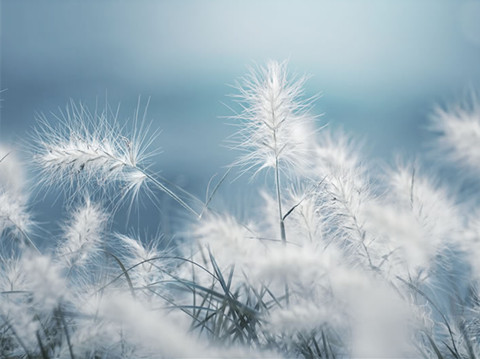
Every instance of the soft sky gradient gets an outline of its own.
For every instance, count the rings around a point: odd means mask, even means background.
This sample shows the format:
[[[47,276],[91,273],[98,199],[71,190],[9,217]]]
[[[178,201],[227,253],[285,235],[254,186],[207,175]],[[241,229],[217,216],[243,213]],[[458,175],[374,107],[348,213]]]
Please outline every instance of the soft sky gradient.
[[[139,95],[145,100],[151,96],[148,119],[154,121],[153,127],[163,129],[157,144],[164,152],[158,159],[158,168],[173,178],[180,175],[204,185],[210,176],[236,157],[221,147],[223,139],[235,130],[218,117],[232,114],[223,103],[232,104],[227,94],[234,92],[229,85],[246,73],[247,66],[271,59],[289,59],[291,71],[312,74],[307,90],[308,95],[322,94],[315,111],[326,114],[321,119],[335,127],[340,126],[364,139],[374,156],[391,159],[396,152],[411,154],[424,148],[426,118],[434,104],[456,98],[469,88],[480,88],[480,1],[409,0],[269,1],[137,1],[103,0],[87,1],[1,0],[1,55],[0,88],[4,89],[0,123],[0,141],[17,142],[35,125],[34,112],[48,113],[66,105],[70,98],[94,106],[96,100],[104,101],[106,92],[111,105],[122,102],[122,117],[131,117]]]

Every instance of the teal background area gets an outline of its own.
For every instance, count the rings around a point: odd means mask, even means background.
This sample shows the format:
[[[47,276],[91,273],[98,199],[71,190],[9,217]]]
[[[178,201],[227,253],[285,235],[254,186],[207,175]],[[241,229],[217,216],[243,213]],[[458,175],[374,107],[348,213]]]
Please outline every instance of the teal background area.
[[[291,72],[311,74],[306,90],[308,96],[321,94],[313,110],[322,115],[318,126],[327,123],[334,128],[341,127],[366,143],[366,148],[373,157],[391,162],[397,153],[407,157],[424,152],[431,136],[426,129],[428,116],[435,104],[449,102],[462,97],[467,90],[480,88],[480,1],[405,0],[273,1],[135,1],[105,0],[89,1],[1,0],[0,84],[2,101],[0,113],[0,141],[16,144],[35,126],[35,113],[48,114],[64,107],[70,99],[83,102],[91,107],[108,100],[113,107],[121,103],[120,118],[132,117],[140,94],[143,105],[151,97],[147,119],[153,122],[152,127],[163,130],[154,145],[163,150],[155,161],[155,169],[197,195],[203,196],[208,180],[234,160],[237,154],[224,148],[224,139],[234,132],[234,128],[225,124],[224,116],[232,115],[232,100],[227,95],[236,92],[230,85],[247,73],[248,66],[265,64],[268,59],[288,60]]]

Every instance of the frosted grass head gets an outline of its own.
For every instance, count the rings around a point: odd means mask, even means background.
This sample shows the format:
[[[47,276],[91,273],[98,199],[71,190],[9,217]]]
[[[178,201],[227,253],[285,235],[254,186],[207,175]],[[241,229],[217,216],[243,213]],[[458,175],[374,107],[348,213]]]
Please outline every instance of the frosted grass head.
[[[480,96],[473,91],[465,100],[445,107],[437,106],[431,116],[430,128],[439,135],[436,139],[436,144],[435,151],[453,162],[458,164],[476,173],[480,172]]]
[[[237,84],[239,94],[233,96],[242,107],[242,112],[232,118],[239,120],[241,128],[236,134],[233,144],[233,148],[241,150],[244,154],[234,163],[247,171],[255,168],[255,174],[265,168],[278,168],[282,171],[303,172],[309,165],[308,160],[311,156],[315,131],[314,123],[315,117],[309,113],[311,99],[305,99],[303,88],[306,78],[291,76],[287,71],[286,62],[270,61],[266,67],[251,71],[249,75]]]
[[[121,188],[122,197],[129,193],[135,196],[146,181],[147,176],[144,170],[146,166],[146,160],[153,154],[147,151],[157,133],[149,134],[142,121],[138,121],[138,111],[136,112],[132,130],[127,134],[126,128],[118,123],[118,110],[115,114],[108,105],[100,112],[90,112],[84,105],[71,102],[59,115],[54,115],[58,121],[55,127],[44,115],[39,118],[40,125],[34,135],[34,160],[40,171],[40,176],[42,183],[49,187],[58,184],[67,190],[75,192],[85,188],[105,188],[109,185],[116,184]]]

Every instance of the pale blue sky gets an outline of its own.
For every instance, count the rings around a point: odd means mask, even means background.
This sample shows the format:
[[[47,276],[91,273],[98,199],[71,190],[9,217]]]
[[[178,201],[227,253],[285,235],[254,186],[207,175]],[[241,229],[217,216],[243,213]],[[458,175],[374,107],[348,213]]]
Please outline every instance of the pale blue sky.
[[[89,1],[1,0],[1,88],[8,89],[0,95],[3,99],[0,124],[0,140],[15,141],[34,126],[34,113],[55,111],[70,99],[81,100],[93,106],[97,99],[104,100],[106,92],[112,105],[121,101],[124,117],[131,115],[139,95],[151,98],[149,115],[154,127],[164,129],[158,141],[164,152],[159,158],[159,166],[172,175],[200,176],[202,183],[222,165],[232,161],[236,154],[221,149],[222,140],[234,131],[218,117],[232,114],[222,103],[232,104],[226,95],[233,91],[228,85],[246,73],[247,66],[271,59],[289,59],[291,70],[312,75],[307,88],[308,94],[322,93],[315,110],[326,113],[322,119],[335,127],[340,126],[364,139],[375,156],[390,158],[394,152],[412,153],[419,150],[426,136],[425,121],[433,104],[460,96],[467,87],[480,88],[480,1],[443,0],[239,1],[137,1],[103,0]]]

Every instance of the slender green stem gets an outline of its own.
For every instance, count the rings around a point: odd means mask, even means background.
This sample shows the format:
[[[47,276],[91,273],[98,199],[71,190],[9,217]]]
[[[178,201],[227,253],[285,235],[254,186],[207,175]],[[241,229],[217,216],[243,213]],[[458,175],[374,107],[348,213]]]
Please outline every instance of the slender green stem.
[[[271,111],[273,120],[273,126],[272,131],[273,135],[275,158],[275,169],[274,167],[275,175],[276,198],[277,200],[278,210],[280,230],[281,239],[285,247],[287,242],[286,235],[283,212],[282,209],[282,200],[280,186],[279,156],[277,141],[277,135],[276,133],[277,129],[275,112],[272,105]],[[285,295],[287,306],[289,303],[289,292],[288,283],[285,283]]]
[[[63,327],[69,351],[70,357],[71,359],[75,359],[74,352],[73,354],[73,349],[70,337],[70,333],[69,333],[66,321],[62,310],[61,305],[59,305],[56,310],[59,317],[59,319]]]
[[[280,182],[279,173],[279,168],[278,157],[276,158],[275,169],[275,182],[277,198],[279,216],[279,220],[281,239],[284,244],[286,244],[286,234],[285,229],[284,220],[281,201]]]

